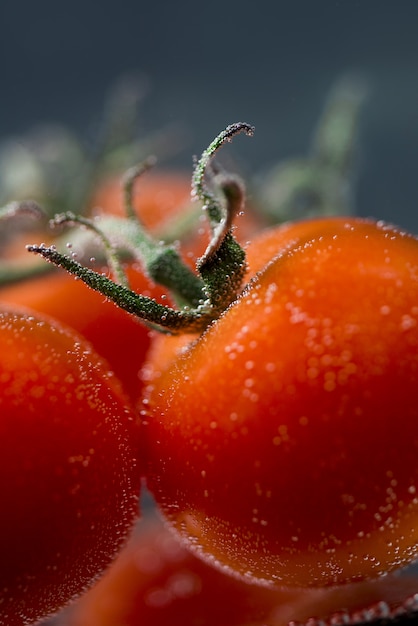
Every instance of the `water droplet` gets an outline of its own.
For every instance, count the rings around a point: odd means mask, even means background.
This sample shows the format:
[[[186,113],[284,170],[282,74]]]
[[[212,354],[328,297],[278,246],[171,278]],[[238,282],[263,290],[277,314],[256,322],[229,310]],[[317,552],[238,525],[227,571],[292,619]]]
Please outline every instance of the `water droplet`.
[[[409,315],[406,314],[402,316],[401,321],[401,330],[406,331],[416,326],[416,320]]]

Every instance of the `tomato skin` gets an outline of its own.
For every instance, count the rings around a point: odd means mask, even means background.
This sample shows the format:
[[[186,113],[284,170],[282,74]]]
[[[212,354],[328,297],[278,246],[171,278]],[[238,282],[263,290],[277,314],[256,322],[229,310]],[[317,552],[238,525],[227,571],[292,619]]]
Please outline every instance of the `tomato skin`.
[[[167,368],[158,373],[158,363],[150,364],[152,374],[145,401],[146,422],[144,427],[149,453],[148,484],[169,523],[202,557],[209,557],[232,572],[252,581],[291,587],[321,587],[377,578],[406,564],[418,556],[418,464],[418,407],[415,400],[418,380],[418,240],[382,223],[353,218],[311,221],[288,231],[290,248],[279,229],[276,259],[257,274],[246,291],[204,335]],[[268,236],[273,246],[274,230],[255,239],[247,252],[254,259],[261,255]]]
[[[191,206],[191,180],[189,174],[181,171],[171,171],[149,172],[139,179],[134,189],[134,204],[138,214],[147,229],[152,232],[158,231],[161,225],[177,218],[180,212]],[[107,178],[100,183],[94,191],[90,202],[91,210],[97,214],[108,214],[125,216],[123,185],[121,177],[115,176]]]
[[[0,314],[0,495],[2,506],[0,525],[0,624],[15,626],[29,624],[58,609],[90,585],[110,563],[121,547],[138,513],[141,469],[137,419],[118,382],[105,363],[82,337],[45,318],[2,308]]]
[[[34,311],[47,315],[72,328],[91,342],[95,350],[108,361],[117,377],[123,382],[124,388],[135,402],[141,396],[142,386],[139,374],[151,342],[150,331],[148,327],[81,282],[62,271],[50,275],[26,280],[15,285],[0,289],[0,303],[27,307]],[[164,292],[147,278],[141,270],[132,266],[127,269],[131,287],[139,293],[160,299]]]
[[[244,624],[265,625],[268,617],[279,604],[291,601],[297,593],[279,592],[244,583],[221,573],[195,556],[180,543],[157,519],[140,528],[102,580],[73,606],[64,620],[68,626],[113,626],[117,624],[132,626],[139,624],[150,626],[165,626],[170,623],[186,626],[240,626]],[[282,620],[274,620],[274,624],[284,623]]]
[[[154,516],[141,520],[135,533],[110,569],[98,583],[63,614],[60,621],[67,626],[137,626],[141,624],[148,626],[166,626],[173,623],[187,626],[287,626],[290,620],[305,623],[314,616],[332,623],[352,623],[351,616],[356,614],[378,617],[379,603],[384,603],[385,612],[397,610],[407,595],[412,596],[416,590],[416,578],[387,577],[378,584],[371,582],[330,589],[326,594],[323,590],[272,589],[249,584],[221,572],[194,555]],[[329,621],[343,606],[345,621]]]

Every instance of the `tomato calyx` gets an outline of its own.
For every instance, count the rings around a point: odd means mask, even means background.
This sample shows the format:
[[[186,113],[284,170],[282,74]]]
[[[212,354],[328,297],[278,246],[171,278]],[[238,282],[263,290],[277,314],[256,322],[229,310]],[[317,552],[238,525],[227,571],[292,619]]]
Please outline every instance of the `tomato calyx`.
[[[195,273],[183,263],[176,246],[156,240],[145,231],[134,210],[132,200],[134,183],[151,163],[147,162],[128,171],[125,177],[125,196],[126,218],[109,217],[97,222],[68,213],[59,215],[52,221],[55,225],[65,223],[80,223],[96,232],[104,245],[110,266],[113,270],[114,280],[81,264],[72,257],[61,253],[52,245],[29,245],[26,250],[41,256],[79,278],[93,289],[101,293],[121,308],[159,329],[173,334],[201,332],[229,306],[241,289],[246,270],[245,253],[234,237],[232,231],[233,219],[243,205],[244,192],[241,182],[233,176],[220,170],[211,163],[213,156],[223,144],[242,132],[251,136],[254,130],[248,123],[238,122],[229,126],[217,136],[203,153],[196,165],[192,181],[192,198],[201,201],[211,229],[211,240],[202,257],[198,259]],[[170,289],[180,308],[176,309],[157,303],[154,299],[138,294],[130,289],[119,259],[119,252],[128,251],[141,262],[150,279]],[[205,179],[210,176],[214,192]]]

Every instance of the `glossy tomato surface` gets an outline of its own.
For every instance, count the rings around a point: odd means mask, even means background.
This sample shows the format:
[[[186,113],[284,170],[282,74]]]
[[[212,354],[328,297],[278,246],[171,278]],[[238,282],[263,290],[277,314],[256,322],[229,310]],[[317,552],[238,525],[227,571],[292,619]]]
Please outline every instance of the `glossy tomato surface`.
[[[268,238],[273,260],[260,270],[240,298],[168,368],[159,370],[158,362],[148,364],[152,373],[143,410],[149,455],[148,483],[168,521],[196,552],[246,579],[280,586],[321,587],[377,578],[408,564],[418,556],[418,406],[416,399],[418,377],[418,239],[382,223],[354,218],[317,220],[291,226],[283,239],[283,227],[269,232],[254,240],[248,250],[249,259],[263,256]]]
[[[108,366],[82,337],[47,319],[24,312],[1,308],[0,315],[0,494],[1,503],[0,530],[0,624],[10,626],[29,624],[59,608],[90,585],[111,561],[122,545],[138,513],[141,467],[136,416],[122,391],[121,385],[110,371]]]

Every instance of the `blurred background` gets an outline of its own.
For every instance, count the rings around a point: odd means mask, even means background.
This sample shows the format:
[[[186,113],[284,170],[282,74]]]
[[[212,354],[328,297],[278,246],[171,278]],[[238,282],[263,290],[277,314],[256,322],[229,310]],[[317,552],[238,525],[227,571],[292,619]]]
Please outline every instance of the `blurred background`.
[[[416,174],[418,159],[418,3],[414,0],[321,0],[233,1],[147,3],[130,0],[96,3],[74,0],[70,3],[18,0],[0,4],[0,58],[1,70],[0,139],[16,146],[26,143],[25,135],[37,124],[55,122],[73,128],[86,142],[93,141],[109,91],[121,77],[137,77],[142,91],[139,132],[147,135],[166,127],[182,138],[162,150],[164,164],[192,169],[192,154],[198,154],[222,128],[233,121],[246,120],[257,128],[253,139],[238,138],[232,149],[245,176],[257,177],[276,163],[309,153],[312,136],[332,87],[342,76],[354,75],[367,86],[358,121],[355,166],[355,212],[391,220],[418,232],[418,182]]]

